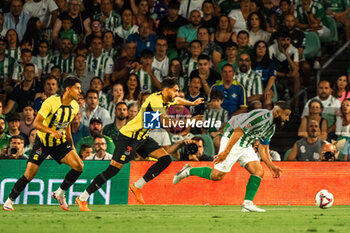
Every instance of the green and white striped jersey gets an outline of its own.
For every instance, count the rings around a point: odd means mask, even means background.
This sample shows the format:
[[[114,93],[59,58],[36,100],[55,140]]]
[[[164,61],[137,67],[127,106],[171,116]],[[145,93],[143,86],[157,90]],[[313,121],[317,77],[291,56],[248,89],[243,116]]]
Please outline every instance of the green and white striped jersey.
[[[204,111],[204,116],[205,120],[215,121],[220,121],[222,125],[228,121],[228,115],[229,115],[228,111],[222,108],[218,109],[208,108]],[[221,128],[217,128],[214,126],[210,126],[207,130],[209,133],[218,131]]]
[[[15,59],[14,59],[11,57],[5,56],[5,58],[1,61],[0,62],[0,83],[2,83],[6,81],[7,79],[12,78],[13,73],[14,69]]]
[[[101,91],[100,90],[99,97],[99,106],[105,109],[107,109],[108,105],[107,100],[107,94],[106,94]]]
[[[49,69],[50,61],[51,58],[50,55],[44,56],[46,57],[40,57],[39,55],[37,56],[36,56],[34,60],[34,64],[36,64],[38,68],[38,69],[42,71],[42,77],[45,77],[45,75],[50,73]]]
[[[106,29],[104,30],[109,30],[113,32],[114,32],[119,25],[121,25],[121,18],[119,14],[112,10],[110,13],[109,17],[104,20],[106,21],[102,23],[102,28]],[[97,20],[101,22],[101,19],[103,16],[102,12],[93,16],[93,20]]]
[[[87,67],[88,71],[94,72],[95,76],[97,76],[104,80],[104,75],[107,74],[112,74],[113,70],[113,59],[108,56],[103,54],[97,58],[94,58],[92,54],[90,54],[87,58]]]
[[[192,58],[188,59],[186,59],[183,64],[184,75],[189,78],[192,71],[197,69],[197,65],[198,61],[197,61]]]
[[[240,83],[245,87],[247,95],[247,97],[249,97],[253,95],[262,95],[263,93],[263,89],[261,77],[261,74],[251,69],[246,73],[243,73],[238,69],[236,74],[235,75],[234,79]]]
[[[16,60],[17,62],[20,58],[21,54],[20,47],[18,47],[14,49],[13,50],[9,49],[6,50],[5,53],[7,56],[12,58]]]
[[[140,69],[136,74],[138,78],[140,84],[141,92],[147,92],[151,93],[156,90],[152,82],[151,76],[146,72],[144,70]],[[162,82],[158,77],[157,78],[159,82]],[[152,70],[154,71],[153,67]]]
[[[232,133],[234,132],[235,128],[239,127],[243,130],[244,134],[239,140],[239,145],[246,148],[250,146],[254,141],[258,139],[262,145],[269,145],[271,139],[275,131],[275,126],[273,122],[273,111],[264,109],[258,109],[247,113],[240,114],[231,118],[228,122],[225,128],[224,133],[224,137],[231,137]]]
[[[49,69],[51,70],[52,67],[56,65],[60,66],[62,71],[62,73],[70,73],[74,71],[74,62],[75,58],[74,56],[70,56],[66,59],[64,59],[59,55],[55,56],[53,56],[50,60],[50,65]]]
[[[24,79],[23,73],[24,69],[24,67],[20,64],[17,62],[15,64],[13,73],[12,78],[14,80],[23,81]],[[35,73],[35,77],[38,77],[39,75],[38,67],[34,64]]]
[[[110,59],[111,57],[113,61],[117,59],[117,49],[113,48],[109,50],[103,49],[103,52],[101,52],[105,55],[110,57]]]

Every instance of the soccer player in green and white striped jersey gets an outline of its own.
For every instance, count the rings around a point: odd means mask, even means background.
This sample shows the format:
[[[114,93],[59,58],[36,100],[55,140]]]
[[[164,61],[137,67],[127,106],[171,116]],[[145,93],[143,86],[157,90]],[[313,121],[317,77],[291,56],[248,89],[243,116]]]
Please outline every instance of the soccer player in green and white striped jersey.
[[[173,183],[176,184],[183,179],[189,176],[196,176],[215,181],[222,180],[231,169],[237,160],[251,175],[246,188],[246,192],[245,199],[242,206],[242,212],[265,212],[265,210],[258,208],[253,204],[253,200],[258,190],[264,172],[259,160],[252,146],[253,142],[258,139],[260,143],[258,150],[262,159],[270,170],[274,178],[279,178],[282,170],[272,162],[269,153],[269,144],[276,128],[283,126],[288,119],[291,112],[290,106],[285,101],[278,101],[272,110],[260,109],[238,115],[232,117],[227,124],[221,141],[219,153],[214,158],[215,165],[213,169],[209,167],[203,167],[193,168],[187,163],[182,170],[177,173],[174,177]]]
[[[97,20],[101,22],[102,22],[102,26],[104,30],[108,30],[113,31],[121,24],[121,19],[120,15],[113,10],[113,4],[111,0],[101,0],[101,12],[93,16],[93,20]]]
[[[60,66],[61,68],[61,72],[64,73],[70,73],[74,71],[74,56],[71,54],[73,46],[70,40],[71,39],[64,38],[60,40],[60,55],[53,56],[50,60],[50,71],[53,66]]]
[[[0,83],[4,83],[5,82],[10,78],[11,78],[13,73],[15,61],[14,59],[5,55],[5,51],[7,46],[7,41],[6,43],[5,39],[0,38]]]

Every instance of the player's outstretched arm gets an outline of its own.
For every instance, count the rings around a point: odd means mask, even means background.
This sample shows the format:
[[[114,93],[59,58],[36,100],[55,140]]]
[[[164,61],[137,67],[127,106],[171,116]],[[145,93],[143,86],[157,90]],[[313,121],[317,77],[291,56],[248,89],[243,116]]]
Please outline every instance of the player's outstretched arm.
[[[232,148],[243,135],[244,134],[243,130],[239,127],[237,127],[232,134],[228,141],[226,146],[224,150],[218,154],[214,156],[214,163],[216,164],[221,162],[225,160]]]
[[[194,106],[204,103],[204,99],[203,98],[199,98],[192,102],[180,97],[176,97],[175,100],[176,100],[176,104],[178,104],[188,106]]]
[[[44,118],[40,113],[38,113],[34,120],[33,125],[34,128],[42,132],[52,134],[52,136],[56,138],[56,139],[60,139],[62,136],[61,132],[55,130],[46,126],[43,124]]]
[[[270,170],[272,174],[273,178],[279,178],[282,171],[278,166],[274,165],[271,159],[269,152],[269,145],[264,145],[260,144],[258,148],[259,153],[261,157],[264,162],[268,167]]]

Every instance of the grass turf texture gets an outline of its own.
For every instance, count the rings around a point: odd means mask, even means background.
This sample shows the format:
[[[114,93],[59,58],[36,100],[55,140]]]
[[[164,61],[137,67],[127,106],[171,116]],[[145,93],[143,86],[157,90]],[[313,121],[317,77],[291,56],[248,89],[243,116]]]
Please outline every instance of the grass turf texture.
[[[261,206],[268,211],[264,213],[240,213],[240,206],[141,206],[113,205],[109,206],[99,205],[91,205],[92,212],[79,212],[77,205],[72,205],[69,212],[63,211],[57,206],[21,205],[15,205],[15,212],[9,212],[1,211],[0,218],[0,225],[1,233],[20,232],[30,233],[49,232],[85,232],[110,232],[119,233],[123,232],[140,233],[150,232],[155,233],[176,233],[196,233],[215,232],[246,233],[264,232],[268,233],[325,232],[350,232],[350,206],[334,206],[329,209],[323,210],[315,206]]]

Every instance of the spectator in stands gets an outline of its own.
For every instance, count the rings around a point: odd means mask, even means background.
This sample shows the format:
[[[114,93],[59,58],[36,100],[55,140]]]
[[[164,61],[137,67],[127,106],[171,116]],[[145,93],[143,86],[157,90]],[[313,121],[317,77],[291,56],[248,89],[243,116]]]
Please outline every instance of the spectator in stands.
[[[320,139],[327,140],[328,134],[328,120],[323,117],[322,116],[324,108],[322,102],[318,99],[314,99],[310,101],[309,100],[308,106],[309,112],[307,116],[303,116],[300,124],[298,132],[298,136],[305,137],[305,138],[308,136],[307,132],[307,128],[308,122],[309,122],[313,120],[315,121],[319,124],[320,128]]]
[[[267,43],[270,39],[271,33],[267,32],[267,25],[266,21],[264,17],[261,13],[257,12],[254,12],[250,13],[247,19],[247,27],[249,34],[249,44],[251,47],[254,46],[257,41],[261,40],[266,42]]]
[[[336,124],[335,133],[337,136],[337,141],[336,146],[338,151],[343,151],[344,143],[345,145],[346,140],[350,138],[350,99],[344,99],[342,103],[341,104],[340,115],[336,117]]]
[[[9,29],[7,32],[5,37],[8,44],[7,50],[6,51],[6,55],[16,60],[16,61],[20,59],[20,46],[19,48],[20,41],[18,37],[18,35],[15,29]]]
[[[6,82],[9,82],[9,79],[11,79],[13,74],[14,67],[15,61],[16,63],[15,59],[6,55],[5,52],[8,46],[6,40],[2,38],[0,38],[0,80],[0,84],[2,84]],[[6,67],[5,64],[8,64]]]
[[[32,150],[37,134],[37,130],[34,128],[33,127],[29,133],[28,139],[28,143],[29,142],[27,146],[24,147],[23,151],[23,155],[28,158],[29,158],[30,154],[31,154]]]
[[[79,78],[81,82],[81,89],[84,93],[85,92],[90,88],[90,82],[91,82],[93,77],[95,77],[95,73],[86,69],[86,57],[83,55],[78,55],[75,57],[74,64],[74,71],[69,75],[73,75]]]
[[[346,75],[341,75],[343,76],[338,77],[334,85],[332,94],[335,97],[341,102],[343,102],[344,99],[346,99],[350,98],[350,83],[349,83]]]
[[[183,126],[178,125],[175,127],[173,126],[165,129],[169,132],[168,133],[176,134],[184,137],[185,136],[190,133],[191,127],[185,124],[187,119],[190,119],[191,117],[191,112],[183,105],[177,104],[169,107],[167,112],[168,116],[172,117],[173,118],[177,120],[175,121],[180,121],[184,122],[183,125]],[[179,92],[178,97],[185,98],[185,94],[183,92]]]
[[[320,155],[322,151],[322,146],[327,142],[319,138],[320,134],[320,130],[318,122],[315,120],[310,120],[308,123],[307,128],[307,132],[308,136],[297,141],[293,146],[287,158],[288,161],[295,161],[293,160],[302,161],[320,161]]]
[[[119,14],[113,10],[113,4],[111,0],[101,0],[100,6],[101,11],[93,16],[93,20],[97,20],[101,22],[102,23],[102,27],[105,30],[115,31],[117,27],[121,24],[121,18]]]
[[[188,78],[189,77],[190,77],[192,71],[197,69],[198,59],[200,55],[202,52],[202,43],[198,40],[192,40],[189,45],[190,57],[184,60],[183,61],[182,65],[183,65],[184,76]]]
[[[22,39],[27,27],[27,23],[30,18],[28,14],[23,11],[23,4],[21,0],[12,0],[10,10],[10,12],[4,14],[5,22],[4,24],[7,29],[14,29],[16,30],[18,34],[19,40],[23,40]]]
[[[162,80],[167,77],[169,68],[169,59],[167,55],[167,47],[168,49],[167,41],[165,37],[160,37],[156,39],[155,51],[155,55],[152,64],[152,69],[154,73],[158,80]]]
[[[161,82],[162,80],[155,76],[155,72],[152,68],[152,64],[154,59],[154,55],[152,51],[147,49],[146,49],[142,51],[140,61],[142,66],[140,70],[136,72],[140,85],[141,91],[144,92],[149,92],[156,91],[161,89]]]
[[[146,0],[140,0],[137,5],[137,8],[133,7],[134,17],[134,24],[140,27],[142,26],[140,25],[144,22],[148,23],[149,28],[152,32],[154,29],[154,22],[152,18],[150,13],[150,9],[149,2]]]
[[[335,130],[336,112],[339,111],[339,110],[341,106],[341,102],[336,98],[331,95],[332,91],[329,81],[325,80],[322,80],[318,85],[317,92],[317,96],[309,100],[306,104],[303,111],[302,116],[302,117],[307,116],[308,116],[309,110],[309,104],[313,99],[317,99],[320,100],[324,108],[322,115],[323,118],[327,119],[328,127],[328,132],[332,132]]]
[[[213,64],[215,68],[221,59],[221,55],[223,52],[220,46],[215,43],[210,41],[210,36],[208,28],[201,26],[198,29],[197,33],[197,37],[200,42],[201,40],[202,46],[202,54],[208,55],[210,59],[210,60]]]
[[[205,95],[209,95],[210,90],[210,86],[215,85],[216,81],[220,80],[220,76],[214,69],[210,68],[211,65],[209,56],[204,54],[200,54],[198,58],[198,69],[196,69],[191,72],[190,79],[194,77],[199,77],[201,80],[201,91],[205,93]]]
[[[76,149],[78,154],[80,154],[80,151],[81,145],[85,144],[90,145],[92,146],[94,142],[93,143],[93,138],[98,135],[102,135],[103,129],[103,121],[100,119],[102,118],[92,118],[90,122],[89,127],[90,135],[80,139],[76,145]],[[105,135],[102,136],[105,138],[107,145],[107,152],[113,154],[115,147],[115,146],[112,139],[109,137]]]
[[[43,28],[48,28],[52,29],[55,22],[58,16],[58,7],[55,2],[54,0],[30,0],[25,3],[23,8],[24,12],[28,14],[31,17],[38,17],[43,26]]]
[[[33,128],[34,117],[34,110],[32,105],[28,105],[23,108],[22,120],[20,122],[20,131],[23,133],[28,137],[30,132]]]
[[[19,136],[23,137],[25,147],[28,143],[28,137],[24,133],[20,131],[20,115],[16,113],[10,113],[12,114],[8,114],[6,119],[8,123],[9,127],[7,134],[12,137],[13,136]]]
[[[15,64],[12,79],[16,81],[16,83],[20,81],[24,80],[24,73],[23,75],[24,67],[28,64],[33,64],[34,66],[35,71],[34,76],[40,78],[39,76],[39,72],[38,68],[35,64],[31,63],[32,59],[32,51],[28,49],[22,49],[21,51],[20,60],[18,60]]]
[[[232,31],[232,29],[229,18],[225,15],[221,15],[219,18],[219,20],[215,33],[211,34],[211,40],[215,42],[217,44],[222,48],[222,51],[226,51],[227,47],[232,47],[232,43],[237,41],[236,34],[236,33]]]
[[[116,49],[114,44],[115,42],[114,35],[112,31],[105,31],[103,34],[103,54],[109,56],[113,61],[116,60],[117,56],[117,49]]]
[[[142,92],[144,93],[140,93],[138,99],[137,103],[139,107],[140,106],[141,108],[142,104],[146,101],[145,100],[152,94],[148,92]]]
[[[39,71],[40,77],[47,77],[45,76],[49,74],[49,64],[51,56],[49,53],[49,44],[47,40],[43,39],[38,42],[38,52],[34,58],[34,62],[36,66],[37,66]]]
[[[57,82],[60,81],[61,81],[62,70],[60,66],[56,65],[54,67],[53,65],[50,69],[50,73],[48,74],[56,78]]]
[[[28,105],[29,104],[34,105],[34,99],[36,94],[38,93],[42,93],[43,91],[41,86],[39,82],[34,79],[35,69],[34,65],[32,64],[27,64],[24,68],[24,80],[18,85],[16,85],[14,89],[9,98],[9,100],[5,108],[4,109],[4,113],[6,114],[10,112],[14,107],[17,102],[17,105],[16,112],[22,112],[24,107]]]
[[[179,10],[180,15],[184,17],[185,18],[189,18],[191,17],[191,13],[195,10],[198,11],[199,14],[201,14],[201,10],[204,0],[182,0],[180,4],[180,12]]]
[[[250,7],[251,3],[250,0],[242,0],[240,4],[240,9],[234,9],[227,15],[230,17],[231,23],[233,26],[233,30],[237,32],[236,33],[240,31],[241,30],[246,30],[247,28],[247,19],[249,15],[251,12]]]
[[[277,93],[274,93],[274,88],[276,78],[276,74],[274,62],[270,59],[268,47],[267,43],[263,41],[259,41],[255,43],[251,56],[251,63],[252,69],[261,74],[261,78],[264,92],[263,91],[263,96],[264,102],[263,104],[265,108],[272,109],[272,99],[275,94],[277,100]]]
[[[22,136],[16,135],[10,138],[9,146],[7,149],[3,149],[1,152],[1,153],[0,157],[4,159],[26,159],[28,158],[23,155],[24,144],[24,140]]]
[[[263,88],[261,78],[261,74],[251,69],[251,59],[249,54],[243,54],[245,53],[241,54],[238,61],[239,64],[239,68],[236,73],[234,79],[245,87],[247,96],[249,102],[257,100],[262,101],[263,99]],[[267,101],[271,103],[271,100]]]
[[[87,58],[87,62],[86,66],[89,71],[94,72],[94,75],[99,77],[103,80],[104,84],[104,87],[108,87],[111,83],[111,76],[113,69],[113,59],[108,56],[103,54],[102,50],[103,48],[103,42],[101,37],[94,37],[92,40],[91,44],[91,48],[92,52]]]
[[[72,51],[73,47],[71,42],[68,38],[64,38],[59,41],[60,51],[61,52],[57,55],[52,57],[50,61],[50,68],[51,68],[56,65],[60,67],[63,74],[63,78],[64,78],[68,75],[66,74],[73,72],[74,68],[74,56],[72,55]]]
[[[132,41],[136,42],[137,46],[136,56],[140,57],[142,52],[146,49],[153,51],[151,52],[155,52],[155,46],[157,37],[156,34],[152,34],[152,30],[150,24],[147,22],[143,22],[139,25],[138,32],[139,33],[134,33],[128,36],[128,41]]]
[[[203,138],[199,136],[195,137],[194,137],[189,140],[182,140],[178,142],[173,144],[170,148],[171,154],[175,155],[178,160],[185,161],[213,161],[213,157],[212,157],[208,155],[204,154],[204,151],[205,143]],[[195,143],[198,149],[196,153],[192,154],[187,150],[186,149],[182,152],[180,153],[177,151],[181,148],[186,147],[186,145],[192,144]]]
[[[253,48],[249,47],[249,33],[247,31],[243,30],[241,30],[237,35],[237,42],[238,48],[237,53],[237,57],[238,59],[240,55],[244,53],[249,54],[251,54],[252,49]]]
[[[350,4],[349,2],[344,0],[342,1],[333,0],[329,0],[324,2],[324,5],[326,14],[334,18],[337,23],[341,23],[342,24],[345,31],[346,41],[350,41],[350,14],[349,16],[350,10]]]
[[[97,134],[94,138],[94,145],[93,145],[95,153],[85,158],[85,160],[111,160],[113,156],[113,155],[107,152],[106,153],[107,147],[106,138],[105,140],[104,136],[98,135]]]
[[[279,5],[279,11],[274,11],[272,15],[271,16],[270,24],[271,26],[274,30],[275,31],[281,27],[283,27],[285,21],[285,17],[288,15],[293,14],[294,10],[293,6],[292,5],[291,0],[280,0]]]
[[[286,30],[280,30],[277,39],[277,43],[272,44],[269,48],[270,57],[273,61],[275,65],[277,73],[276,72],[277,78],[278,83],[284,83],[285,87],[277,91],[285,94],[284,96],[285,100],[291,98],[287,96],[289,92],[288,83],[291,83],[293,86],[293,92],[296,97],[300,89],[299,61],[299,55],[298,50],[291,43],[291,37],[290,33]],[[297,96],[294,100],[296,111],[298,108],[298,99]]]
[[[217,71],[220,75],[222,70],[222,69],[225,64],[231,64],[233,68],[236,71],[238,68],[237,55],[238,45],[234,42],[230,42],[232,43],[226,43],[225,59],[220,61],[217,66],[216,72]]]
[[[186,25],[181,26],[178,30],[176,42],[176,46],[178,50],[187,48],[191,46],[190,42],[197,39],[197,29],[199,28],[201,20],[201,16],[199,11],[197,10],[192,10],[189,19],[190,23]]]
[[[103,35],[103,30],[101,22],[97,20],[92,20],[90,25],[91,29],[91,34],[87,35],[85,35],[85,40],[84,38],[85,43],[89,46],[91,45],[91,42],[94,37],[102,37]]]
[[[169,4],[168,5],[169,11],[168,16],[161,19],[158,25],[158,27],[157,32],[158,36],[165,36],[166,39],[168,44],[168,47],[172,49],[176,49],[176,41],[178,30],[181,26],[188,24],[188,20],[180,15],[179,14],[179,9],[180,5],[179,1],[175,0],[170,0]],[[177,57],[177,53],[173,56]]]
[[[53,75],[49,75],[44,79],[43,93],[36,95],[36,97],[34,101],[34,109],[36,112],[40,110],[41,106],[44,101],[45,100],[52,95],[56,95],[58,90],[58,85],[57,80]]]
[[[100,107],[99,105],[98,92],[95,90],[91,90],[91,89],[86,92],[86,96],[85,97],[86,101],[85,106],[82,108],[81,113],[82,111],[82,116],[81,123],[87,126],[88,126],[92,118],[98,118],[102,120],[102,125],[106,125],[110,124],[111,120],[108,111],[105,109]]]
[[[133,34],[138,32],[138,28],[139,28],[137,25],[133,24],[133,13],[131,9],[127,8],[126,8],[122,10],[121,15],[121,25],[120,25],[113,31],[115,35],[116,38],[115,39],[117,43],[121,44],[121,45],[125,43],[129,35]]]
[[[115,114],[116,106],[119,102],[123,102],[124,98],[124,92],[123,85],[119,83],[115,83],[112,85],[111,94],[108,96],[107,109],[111,117],[111,121],[115,119]]]
[[[208,33],[210,34],[214,33],[219,21],[217,17],[215,16],[214,15],[214,4],[213,2],[209,0],[205,0],[202,5],[203,18],[202,18],[201,22],[201,26],[206,28],[208,29]]]
[[[234,115],[247,112],[247,99],[245,90],[243,86],[234,79],[235,72],[234,72],[233,68],[229,63],[223,66],[221,75],[222,81],[217,83],[212,87],[212,91],[217,90],[221,91],[224,95],[224,100],[221,106],[230,113],[230,117]]]
[[[85,12],[83,12],[83,5],[81,0],[70,0],[68,3],[68,13],[72,18],[73,20],[73,28],[72,28],[82,39],[83,35],[87,35],[91,34],[91,30],[90,25],[91,20]],[[62,26],[62,22],[61,18],[64,14],[68,14],[64,11],[59,14],[59,15],[53,27],[53,29],[52,36],[55,41],[58,37],[59,32]]]
[[[128,115],[127,106],[125,102],[120,102],[116,104],[115,111],[115,118],[114,122],[110,124],[105,126],[103,130],[103,135],[110,136],[108,137],[112,138],[115,145],[118,145],[117,138],[117,137],[119,134],[119,130],[127,123],[127,119]]]
[[[281,161],[281,157],[279,153],[276,151],[270,149],[269,151],[270,157],[272,161]],[[261,161],[261,157],[258,151],[258,148],[260,144],[260,142],[261,141],[257,140],[253,143],[253,148],[255,152],[258,156],[260,159]]]
[[[179,91],[183,91],[183,92],[187,93],[188,87],[188,77],[184,75],[182,63],[181,59],[177,58],[173,58],[175,59],[172,59],[169,66],[168,77],[173,78],[174,78],[177,80],[179,88]]]
[[[5,38],[6,34],[8,29],[5,27],[4,23],[5,19],[4,18],[4,14],[3,10],[0,10],[0,36],[1,38]]]
[[[10,140],[10,136],[9,136],[5,133],[6,125],[6,120],[2,117],[0,117],[0,150],[1,150],[8,145]]]
[[[229,118],[228,119],[229,114],[227,110],[223,109],[221,106],[223,102],[224,98],[224,94],[221,91],[217,90],[213,90],[210,94],[210,101],[207,108],[205,109],[204,114],[204,119],[214,121],[214,122],[219,121],[221,122],[221,127],[219,128],[215,127],[215,125],[212,127],[206,128],[208,129],[203,128],[203,133],[209,134],[212,137],[214,145],[215,150],[216,154],[219,150],[220,143],[223,132],[226,125],[226,122],[228,122]]]
[[[78,37],[77,33],[72,29],[73,25],[73,20],[71,16],[67,13],[68,14],[63,14],[60,18],[62,22],[62,26],[59,33],[59,39],[61,39],[65,38],[70,40],[74,47],[75,48],[76,48],[78,43],[81,40]]]
[[[27,28],[23,37],[22,41],[30,41],[32,45],[33,49],[32,50],[34,54],[37,54],[38,52],[38,44],[40,40],[44,38],[43,31],[43,26],[38,17],[33,17],[29,19],[27,26]]]
[[[95,90],[98,92],[99,96],[99,106],[102,108],[107,109],[107,94],[106,94],[102,91],[103,87],[103,82],[101,78],[99,77],[94,77],[90,82],[90,89]]]
[[[82,116],[81,112],[78,112],[74,118],[71,123],[71,132],[74,145],[76,146],[80,139],[89,136],[89,128],[81,123],[80,121]]]
[[[136,103],[140,92],[141,91],[140,87],[140,83],[137,75],[133,73],[131,73],[126,80],[124,86],[124,90],[125,96],[124,100],[128,105],[132,103]]]
[[[202,80],[201,78],[197,76],[193,76],[190,80],[189,87],[189,91],[185,98],[190,101],[192,102],[199,98],[203,98],[205,101],[207,96],[202,93],[200,91],[202,87]],[[195,116],[203,113],[205,108],[205,104],[204,103],[194,106],[190,106],[188,107],[190,111],[192,116]]]
[[[323,4],[321,4],[317,1],[313,0],[301,0],[301,4],[297,5],[295,9],[296,21],[296,27],[304,31],[313,31],[317,33],[321,40],[325,39],[331,35],[330,33],[330,29],[324,25],[328,22],[327,21],[325,14],[325,10],[323,6]]]
[[[85,160],[88,157],[92,155],[93,155],[93,147],[90,145],[85,144],[81,145],[81,150],[79,156],[83,159],[81,160]]]
[[[141,108],[135,103],[131,103],[133,104],[129,104],[128,107],[128,121],[131,121],[135,116],[136,118],[137,113],[139,112],[139,108]]]

